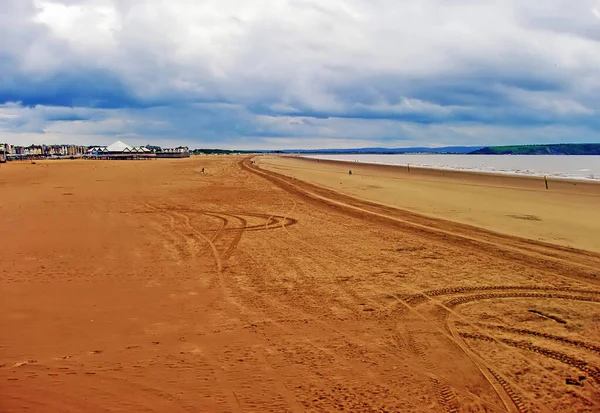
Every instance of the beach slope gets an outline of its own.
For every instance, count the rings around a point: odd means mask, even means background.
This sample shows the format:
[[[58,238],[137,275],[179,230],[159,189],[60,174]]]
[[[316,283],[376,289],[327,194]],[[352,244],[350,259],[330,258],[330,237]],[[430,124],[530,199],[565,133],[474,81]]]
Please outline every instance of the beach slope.
[[[320,160],[297,157],[279,157],[263,156],[258,159],[261,167],[299,179],[308,181],[346,194],[417,213],[479,227],[511,235],[577,248],[600,252],[600,183],[566,180],[550,180],[548,191],[542,178],[484,174],[468,172],[426,169],[412,167],[409,174],[407,166],[393,166]]]

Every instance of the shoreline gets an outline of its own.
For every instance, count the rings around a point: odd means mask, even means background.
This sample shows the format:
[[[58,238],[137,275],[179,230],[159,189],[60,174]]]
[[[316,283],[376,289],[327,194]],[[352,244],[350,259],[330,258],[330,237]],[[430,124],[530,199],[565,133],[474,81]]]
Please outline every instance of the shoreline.
[[[379,204],[432,217],[474,226],[500,233],[591,251],[600,252],[600,240],[594,235],[600,232],[600,183],[584,181],[549,179],[549,189],[546,189],[543,178],[420,168],[409,169],[395,165],[385,165],[295,157],[275,157],[263,156],[255,158],[260,167],[275,172],[348,195]],[[347,174],[350,168],[354,174]]]
[[[338,160],[329,160],[292,156],[279,156],[278,157],[299,160],[326,166],[338,167],[343,166],[353,170],[353,173],[360,173],[360,170],[366,168],[370,170],[381,172],[392,172],[397,178],[408,177],[422,177],[435,179],[462,180],[472,183],[480,183],[487,186],[495,184],[502,188],[508,185],[513,188],[537,189],[545,187],[543,177],[526,175],[495,173],[481,171],[434,168],[410,165],[410,173],[406,165],[396,165]],[[576,192],[584,194],[591,190],[600,194],[600,181],[577,179],[547,177],[551,190],[567,190],[572,191],[578,189],[583,189]]]
[[[342,162],[354,165],[358,164],[369,165],[387,166],[405,168],[409,165],[411,169],[425,169],[435,171],[462,172],[467,173],[491,175],[497,175],[511,177],[541,179],[546,175],[548,180],[559,181],[566,181],[587,182],[600,184],[600,177],[596,178],[589,178],[573,176],[558,176],[550,174],[545,174],[538,172],[529,174],[516,172],[512,172],[500,170],[488,171],[471,168],[463,168],[463,169],[451,167],[425,165],[417,163],[416,164],[408,163],[397,164],[372,162],[366,161],[356,161],[336,159],[326,159],[310,157],[305,155],[283,155],[283,157],[299,158],[313,160],[323,162]],[[533,155],[521,155],[524,156],[535,156]],[[447,156],[452,156],[456,154],[450,154]],[[494,155],[485,155],[489,157]],[[434,155],[432,154],[424,154],[427,155]],[[407,154],[405,156],[412,156]]]

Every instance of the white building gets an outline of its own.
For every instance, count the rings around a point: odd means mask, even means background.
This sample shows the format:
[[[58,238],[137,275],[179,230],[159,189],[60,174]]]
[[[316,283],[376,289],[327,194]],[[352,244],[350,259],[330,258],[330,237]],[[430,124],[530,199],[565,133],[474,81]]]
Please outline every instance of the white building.
[[[90,147],[87,152],[89,156],[97,156],[102,158],[121,159],[126,159],[145,158],[153,156],[153,152],[146,147],[138,146],[131,146],[119,140],[107,146],[100,146]]]

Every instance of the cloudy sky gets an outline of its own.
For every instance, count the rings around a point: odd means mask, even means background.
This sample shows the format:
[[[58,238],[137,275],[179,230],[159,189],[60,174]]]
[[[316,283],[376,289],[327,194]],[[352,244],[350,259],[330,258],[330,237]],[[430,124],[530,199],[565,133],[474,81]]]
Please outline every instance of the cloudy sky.
[[[600,141],[600,0],[0,0],[0,140],[16,144],[43,143],[106,144],[119,138],[131,144],[187,144],[193,147],[255,148],[318,148],[381,146],[391,147]]]

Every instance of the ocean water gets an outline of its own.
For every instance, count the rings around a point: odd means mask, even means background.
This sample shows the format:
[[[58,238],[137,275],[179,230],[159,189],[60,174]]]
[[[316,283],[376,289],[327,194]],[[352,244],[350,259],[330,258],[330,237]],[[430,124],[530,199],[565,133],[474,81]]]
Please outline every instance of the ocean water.
[[[319,159],[351,161],[366,163],[394,165],[410,165],[416,167],[424,167],[438,169],[459,170],[490,173],[532,176],[546,176],[555,178],[600,181],[600,156],[550,155],[529,156],[521,155],[464,155],[442,154],[420,154],[370,155],[348,154],[346,155],[307,155],[307,157]]]

